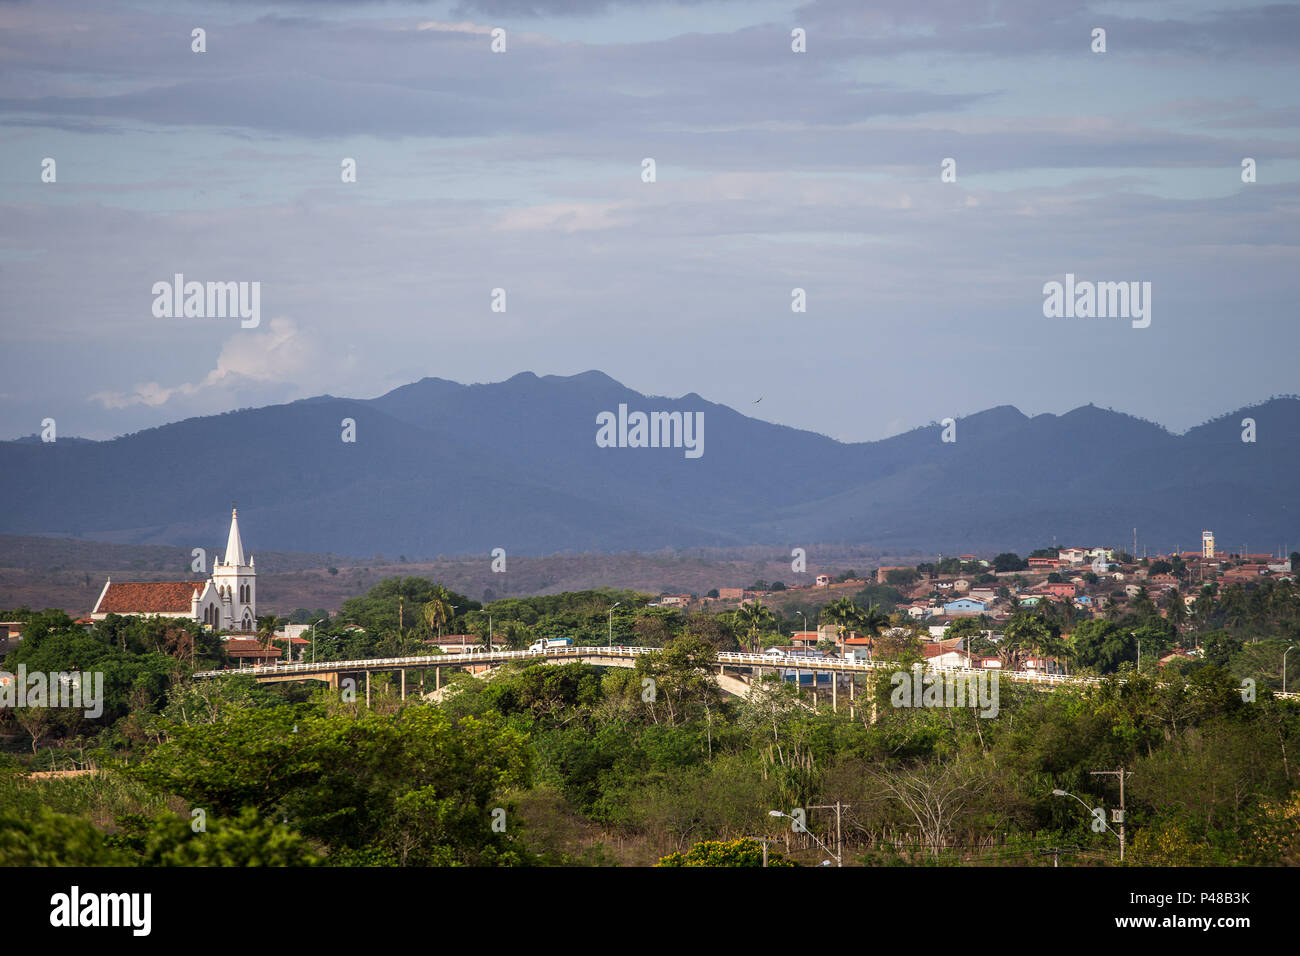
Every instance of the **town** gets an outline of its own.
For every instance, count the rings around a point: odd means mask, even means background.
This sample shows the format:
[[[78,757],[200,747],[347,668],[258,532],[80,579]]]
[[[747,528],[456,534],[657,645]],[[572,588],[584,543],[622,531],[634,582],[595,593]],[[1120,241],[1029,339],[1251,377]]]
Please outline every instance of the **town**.
[[[1300,634],[1296,555],[1222,551],[1204,530],[1201,550],[1139,557],[1107,544],[968,554],[873,567],[791,571],[791,580],[720,585],[702,594],[611,587],[477,600],[418,575],[384,577],[332,608],[259,608],[258,566],[233,508],[225,544],[207,573],[180,580],[127,581],[110,574],[86,614],[12,607],[0,614],[0,764],[6,805],[39,806],[88,774],[117,782],[47,833],[39,817],[10,819],[40,851],[80,862],[154,865],[220,853],[227,866],[247,863],[230,847],[274,838],[285,863],[434,865],[444,861],[584,865],[874,865],[923,862],[1082,865],[1297,862],[1287,755],[1300,733],[1298,695],[1288,688],[1287,657]],[[1095,789],[1096,772],[1133,776],[1119,796],[1119,828],[1097,828],[1060,798]],[[461,807],[459,819],[412,839],[402,809],[420,790]],[[410,753],[378,779],[357,768],[371,744],[396,733]],[[80,711],[28,688],[96,680],[95,709]],[[197,843],[179,818],[156,809],[161,799],[178,800],[225,838]],[[285,763],[249,796],[261,747],[282,749]],[[391,808],[363,825],[353,803],[377,787]],[[418,756],[449,746],[473,751],[470,766]],[[221,765],[196,773],[194,761],[221,739]],[[1224,804],[1231,787],[1248,787],[1250,797]],[[82,833],[77,850],[58,842],[72,829]],[[958,795],[936,817],[939,793]],[[1176,809],[1189,801],[1209,816]]]

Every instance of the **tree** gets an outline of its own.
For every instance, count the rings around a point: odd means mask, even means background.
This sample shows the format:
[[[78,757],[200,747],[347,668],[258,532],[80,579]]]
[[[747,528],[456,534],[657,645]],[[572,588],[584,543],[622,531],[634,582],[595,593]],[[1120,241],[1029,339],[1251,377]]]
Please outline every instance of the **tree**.
[[[655,867],[762,867],[764,863],[763,844],[751,839],[742,838],[729,841],[702,841],[695,844],[685,853],[675,852],[660,859]],[[791,867],[799,865],[777,852],[769,850],[766,857],[766,867]]]
[[[174,795],[216,817],[232,817],[248,806],[270,819],[284,820],[307,838],[321,841],[334,852],[376,848],[401,865],[484,864],[518,861],[509,837],[492,829],[492,808],[502,805],[502,789],[530,784],[533,752],[522,732],[507,727],[498,716],[452,718],[436,708],[410,705],[386,715],[343,706],[333,713],[320,714],[299,708],[281,707],[234,712],[223,723],[170,727],[162,744],[126,772],[159,793]]]
[[[661,651],[638,656],[633,672],[648,693],[647,708],[654,722],[658,723],[661,715],[670,726],[707,716],[719,705],[721,693],[712,673],[717,654],[709,643],[692,636],[684,636],[674,640]],[[647,677],[654,683],[648,685],[643,684]]]
[[[1128,629],[1113,622],[1100,619],[1093,619],[1077,624],[1072,637],[1074,659],[1077,666],[1091,669],[1103,674],[1115,673],[1123,661],[1136,661],[1136,642]]]
[[[1016,553],[1005,552],[997,555],[993,560],[993,571],[1001,573],[1019,571],[1029,568],[1026,560],[1021,558]]]
[[[968,804],[985,782],[974,766],[955,762],[916,763],[912,765],[883,771],[872,771],[871,775],[883,791],[903,805],[916,824],[920,843],[936,857],[947,844],[949,835]]]
[[[898,587],[905,587],[910,585],[920,579],[921,575],[918,571],[912,568],[895,568],[886,572],[886,582],[890,585]]]
[[[758,635],[765,627],[769,627],[775,624],[775,617],[769,608],[765,606],[758,599],[743,605],[736,611],[736,620],[742,632],[748,636],[751,649],[756,649]]]
[[[822,609],[821,616],[826,622],[834,624],[839,628],[841,639],[838,643],[842,643],[843,632],[853,629],[864,621],[865,615],[861,608],[848,598],[840,598],[827,605]]]
[[[1137,592],[1129,602],[1129,614],[1135,621],[1142,622],[1159,615],[1157,610],[1145,586],[1140,586]]]
[[[441,638],[442,627],[446,625],[452,618],[453,608],[446,596],[445,590],[439,587],[433,597],[423,605],[422,612],[425,620],[431,630],[436,630],[437,636]]]
[[[252,808],[245,808],[232,818],[205,817],[203,829],[196,831],[192,825],[194,819],[167,814],[153,820],[130,818],[120,821],[125,824],[123,834],[109,840],[110,844],[134,849],[139,853],[141,866],[158,867],[291,867],[318,865],[323,859],[298,832],[280,823],[262,818]]]
[[[54,812],[45,807],[37,807],[33,813],[0,808],[0,867],[57,866],[89,867],[130,865],[129,855],[107,844],[104,833],[88,821],[75,817]]]
[[[1020,611],[1013,615],[1005,629],[1005,637],[1003,643],[1010,649],[1018,648],[1029,652],[1040,661],[1040,669],[1043,657],[1058,655],[1064,650],[1059,640],[1059,632],[1040,615],[1027,611]]]

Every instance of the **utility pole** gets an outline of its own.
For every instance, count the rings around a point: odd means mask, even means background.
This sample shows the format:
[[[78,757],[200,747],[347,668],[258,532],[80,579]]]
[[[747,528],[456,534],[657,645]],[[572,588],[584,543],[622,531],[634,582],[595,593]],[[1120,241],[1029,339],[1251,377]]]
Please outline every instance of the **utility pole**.
[[[1118,770],[1110,771],[1091,771],[1090,775],[1113,775],[1118,777],[1120,790],[1120,808],[1118,812],[1118,819],[1114,820],[1119,826],[1118,834],[1119,842],[1119,859],[1122,863],[1124,859],[1126,843],[1125,838],[1125,781],[1127,776],[1131,775],[1132,771],[1127,771],[1121,766]]]
[[[837,866],[842,867],[842,839],[841,810],[849,808],[851,805],[843,804],[837,800],[836,804],[832,805],[809,806],[808,809],[834,809],[836,816],[836,858]]]
[[[778,842],[768,837],[758,837],[750,836],[742,838],[761,843],[763,856],[762,865],[765,869],[768,865],[768,844],[772,842]]]

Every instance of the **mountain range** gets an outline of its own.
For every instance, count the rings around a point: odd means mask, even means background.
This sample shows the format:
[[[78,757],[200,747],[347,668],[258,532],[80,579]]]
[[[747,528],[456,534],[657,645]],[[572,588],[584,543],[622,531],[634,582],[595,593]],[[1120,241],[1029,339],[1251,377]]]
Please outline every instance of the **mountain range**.
[[[821,435],[757,420],[693,393],[674,399],[641,395],[597,370],[566,377],[522,373],[498,384],[466,385],[430,377],[369,400],[325,396],[181,421],[105,441],[0,441],[0,533],[65,535],[112,542],[217,548],[224,539],[230,501],[237,501],[248,547],[279,550],[423,556],[488,553],[494,548],[527,555],[762,544],[791,548],[834,542],[942,553],[1019,551],[1051,544],[1093,543],[1131,548],[1133,527],[1151,552],[1198,548],[1201,529],[1215,529],[1222,550],[1272,551],[1300,540],[1294,504],[1300,461],[1300,398],[1275,398],[1176,435],[1149,421],[1089,405],[1061,415],[1029,415],[1002,405],[957,420],[949,443],[937,422],[876,442],[842,443]],[[597,415],[632,411],[704,413],[703,455],[693,459],[678,448],[598,447]],[[1256,441],[1243,442],[1243,418],[1255,419]],[[345,419],[355,421],[355,441],[344,441]]]

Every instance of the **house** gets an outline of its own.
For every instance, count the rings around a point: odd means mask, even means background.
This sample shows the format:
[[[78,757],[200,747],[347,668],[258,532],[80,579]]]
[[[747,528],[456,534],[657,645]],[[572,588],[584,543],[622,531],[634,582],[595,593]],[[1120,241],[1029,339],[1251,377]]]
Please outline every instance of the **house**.
[[[1174,661],[1191,659],[1195,659],[1196,655],[1191,651],[1180,648],[1174,650],[1159,660],[1159,666],[1163,667]]]
[[[1061,561],[1059,557],[1045,557],[1031,557],[1027,559],[1028,566],[1030,570],[1040,569],[1055,570],[1060,567]]]
[[[1083,548],[1068,548],[1058,551],[1060,561],[1070,564],[1075,565],[1084,563],[1087,553]]]
[[[719,600],[734,600],[738,601],[743,600],[745,593],[745,588],[729,587],[718,588]]]
[[[831,577],[827,574],[821,574],[816,577],[816,587],[829,587],[831,583]]]
[[[951,642],[942,641],[922,646],[922,654],[927,664],[934,667],[956,667],[963,668],[968,666],[971,659],[970,654],[958,648],[959,638]]]
[[[215,629],[251,634],[256,628],[256,575],[253,557],[245,559],[236,512],[233,508],[224,561],[218,556],[214,563],[212,576],[206,581],[116,582],[108,579],[90,615],[93,620],[102,621],[110,614],[149,617],[175,617],[196,621]]]
[[[10,621],[8,622],[0,622],[0,657],[6,655],[21,639],[24,622]]]
[[[945,615],[963,616],[978,615],[986,612],[989,607],[986,603],[970,597],[963,597],[945,603],[943,609]]]
[[[990,605],[997,599],[997,593],[995,589],[984,587],[972,588],[969,592],[967,596],[976,600],[982,601]]]
[[[952,582],[953,590],[965,592],[970,590],[971,583],[968,579],[960,578]]]
[[[683,607],[689,604],[692,598],[691,594],[668,594],[660,596],[659,604],[663,606]]]
[[[869,659],[875,648],[875,639],[867,636],[854,635],[846,639],[843,643],[845,650],[844,656],[852,659],[865,660]]]
[[[1076,594],[1078,589],[1076,585],[1072,583],[1061,582],[1057,583],[1047,583],[1041,589],[1043,593],[1055,598],[1073,598]]]
[[[281,649],[274,647],[267,648],[261,641],[251,638],[231,638],[224,642],[223,649],[227,655],[242,664],[263,665],[278,661],[282,656]]]

